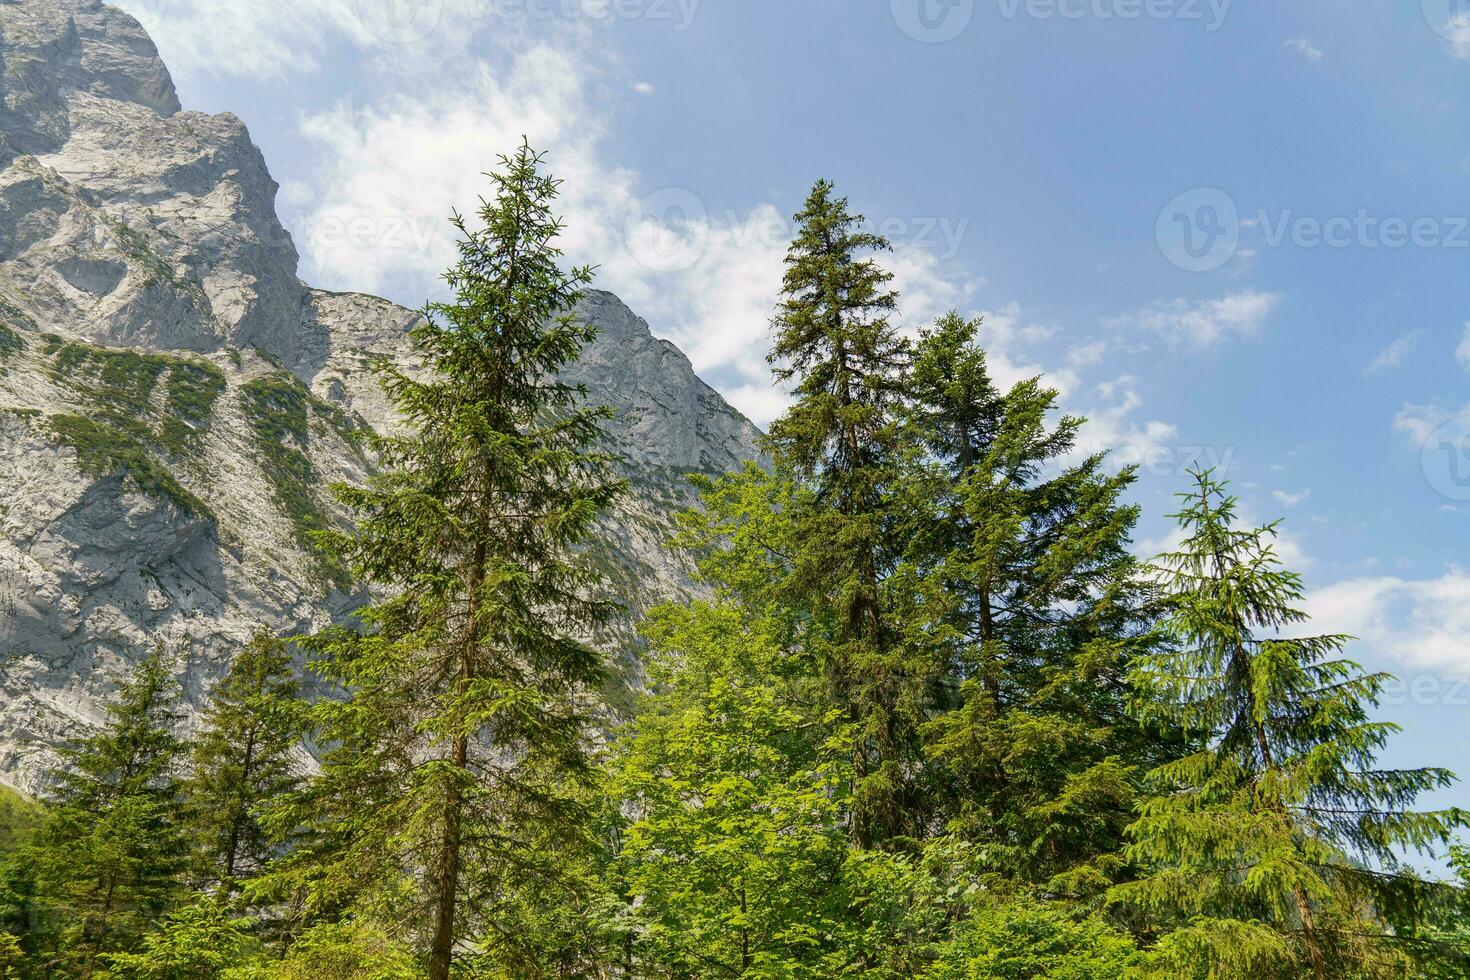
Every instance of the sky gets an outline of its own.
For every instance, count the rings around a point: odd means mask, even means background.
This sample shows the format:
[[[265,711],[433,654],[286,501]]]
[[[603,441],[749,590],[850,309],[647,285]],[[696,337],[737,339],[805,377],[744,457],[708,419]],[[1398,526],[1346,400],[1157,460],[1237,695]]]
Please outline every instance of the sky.
[[[1197,462],[1224,472],[1252,521],[1283,520],[1279,551],[1305,577],[1315,628],[1359,636],[1350,653],[1369,668],[1399,675],[1381,711],[1404,726],[1386,761],[1470,768],[1470,1],[1236,0],[252,0],[120,0],[154,35],[187,109],[240,115],[281,184],[277,209],[298,243],[303,279],[326,288],[380,293],[412,307],[435,295],[453,250],[449,211],[474,209],[488,170],[527,135],[562,180],[568,257],[599,266],[597,279],[689,354],[699,372],[759,424],[783,406],[765,365],[768,326],[793,215],[816,178],[828,177],[895,247],[885,259],[902,294],[900,322],[911,331],[950,309],[986,317],[982,337],[999,381],[1045,374],[1068,411],[1089,417],[1083,441],[1139,468],[1140,553],[1156,553],[1171,541],[1173,500]],[[1431,801],[1470,807],[1470,783]]]

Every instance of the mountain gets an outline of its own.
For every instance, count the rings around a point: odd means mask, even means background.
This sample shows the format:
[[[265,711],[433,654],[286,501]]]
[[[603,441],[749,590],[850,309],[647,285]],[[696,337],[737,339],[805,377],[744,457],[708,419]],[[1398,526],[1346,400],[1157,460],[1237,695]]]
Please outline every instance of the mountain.
[[[307,547],[307,531],[339,519],[326,488],[334,481],[360,480],[372,470],[359,434],[395,424],[370,368],[381,357],[411,366],[406,336],[417,314],[378,297],[313,289],[297,276],[298,254],[275,211],[276,184],[239,118],[185,111],[154,45],[135,19],[93,0],[0,0],[0,375],[0,782],[27,790],[43,784],[54,746],[97,722],[114,676],[154,642],[179,651],[181,681],[193,716],[240,643],[261,623],[291,633],[316,628],[350,612],[363,594]],[[605,562],[633,609],[693,590],[685,561],[662,548],[675,512],[694,501],[687,473],[723,471],[757,455],[758,430],[696,376],[687,358],[608,292],[591,292],[578,310],[601,334],[568,376],[621,413],[609,433],[633,492],[605,525],[616,546]]]

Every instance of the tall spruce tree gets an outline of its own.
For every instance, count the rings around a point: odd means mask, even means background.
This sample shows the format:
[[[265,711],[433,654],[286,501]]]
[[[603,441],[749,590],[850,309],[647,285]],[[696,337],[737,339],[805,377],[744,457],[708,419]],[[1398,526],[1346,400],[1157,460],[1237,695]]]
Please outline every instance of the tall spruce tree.
[[[1441,769],[1378,770],[1374,759],[1398,727],[1370,718],[1388,676],[1366,673],[1338,655],[1351,638],[1333,634],[1292,639],[1282,633],[1307,618],[1297,607],[1303,596],[1300,576],[1283,568],[1272,544],[1278,525],[1239,529],[1236,502],[1209,471],[1202,471],[1178,518],[1186,537],[1179,549],[1162,557],[1159,572],[1168,592],[1167,648],[1142,660],[1136,675],[1146,713],[1208,736],[1209,745],[1152,772],[1161,795],[1147,802],[1130,832],[1130,856],[1148,871],[1144,879],[1117,887],[1116,897],[1187,924],[1161,944],[1178,969],[1197,975],[1327,977],[1401,975],[1403,955],[1436,887],[1419,880],[1402,862],[1403,851],[1442,844],[1463,820],[1459,811],[1418,813],[1410,809],[1419,794],[1451,784],[1452,774]]]
[[[261,815],[264,808],[299,788],[303,770],[296,756],[306,730],[306,706],[300,696],[300,685],[289,646],[268,630],[260,630],[240,651],[224,679],[212,690],[202,730],[194,741],[192,774],[186,784],[198,873],[203,883],[235,891],[241,879],[258,873],[281,849],[281,842],[265,830]]]
[[[922,833],[915,780],[925,681],[925,659],[904,644],[904,632],[885,615],[885,583],[895,557],[889,497],[897,475],[897,411],[903,396],[908,346],[888,320],[897,306],[890,276],[872,256],[889,247],[885,238],[862,230],[863,220],[825,179],[816,184],[797,218],[798,230],[787,257],[781,302],[772,324],[774,343],[769,357],[777,380],[794,383],[795,404],[772,425],[768,442],[778,465],[811,490],[795,519],[802,547],[790,557],[790,597],[833,621],[832,633],[822,652],[831,693],[855,729],[852,835],[858,846],[872,846],[892,837]]]
[[[326,752],[320,776],[280,819],[300,823],[310,840],[284,869],[304,883],[310,907],[384,914],[392,930],[410,933],[424,952],[428,977],[444,980],[469,933],[507,961],[518,956],[517,937],[496,931],[497,905],[517,893],[516,879],[559,873],[547,843],[581,836],[582,809],[571,786],[588,773],[585,745],[589,696],[602,677],[603,659],[583,639],[615,611],[600,595],[604,579],[577,554],[601,512],[622,492],[597,444],[608,410],[581,406],[584,392],[557,379],[559,370],[578,357],[595,332],[571,313],[591,270],[562,271],[555,242],[562,226],[551,210],[560,184],[541,172],[542,157],[524,145],[493,174],[494,198],[481,203],[478,228],[455,215],[460,258],[445,277],[455,299],[430,305],[411,335],[423,374],[385,367],[385,386],[407,432],[375,441],[384,469],[365,488],[340,487],[339,496],[356,516],[356,531],[323,536],[330,549],[386,597],[359,612],[364,629],[333,629],[303,641],[322,676],[345,692],[317,709]]]
[[[120,681],[103,729],[61,750],[62,762],[36,842],[37,876],[43,902],[62,920],[55,947],[45,968],[61,975],[91,977],[101,966],[101,954],[130,948],[171,907],[182,891],[188,849],[182,831],[179,773],[184,747],[174,731],[181,717],[177,709],[178,690],[168,655],[161,643]]]
[[[906,492],[907,559],[916,584],[905,620],[925,624],[947,649],[947,709],[924,727],[928,753],[945,788],[943,813],[951,830],[989,849],[1010,873],[1062,890],[1093,893],[1112,883],[1135,802],[1138,764],[1162,760],[1169,741],[1142,730],[1128,715],[1127,666],[1147,637],[1146,598],[1127,545],[1139,511],[1121,499],[1133,481],[1132,469],[1108,473],[1102,453],[1071,460],[1083,420],[1065,416],[1053,423],[1057,394],[1033,378],[1003,393],[993,384],[977,336],[982,324],[951,313],[920,335],[913,368],[908,440],[924,450],[925,463],[912,469]]]

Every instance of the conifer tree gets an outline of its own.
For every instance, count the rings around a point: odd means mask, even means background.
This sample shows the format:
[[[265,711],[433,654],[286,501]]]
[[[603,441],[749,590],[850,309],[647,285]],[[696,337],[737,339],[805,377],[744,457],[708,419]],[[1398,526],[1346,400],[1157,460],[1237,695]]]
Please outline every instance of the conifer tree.
[[[924,727],[929,757],[942,771],[949,828],[1003,856],[1009,872],[1067,891],[1095,891],[1110,884],[1136,797],[1135,764],[1161,760],[1162,749],[1128,717],[1126,669],[1147,631],[1145,599],[1127,543],[1139,511],[1121,500],[1134,479],[1132,469],[1108,473],[1101,453],[1070,461],[1083,419],[1063,416],[1053,424],[1057,393],[1032,378],[1002,393],[991,380],[977,334],[982,324],[951,313],[920,335],[915,355],[906,438],[925,452],[924,464],[911,469],[905,493],[906,563],[914,569],[916,602],[902,612],[909,623],[926,623],[947,648],[948,709]]]
[[[1160,945],[1180,970],[1215,975],[1343,977],[1400,974],[1402,952],[1435,889],[1402,864],[1403,852],[1440,845],[1463,820],[1458,812],[1413,812],[1418,794],[1449,785],[1454,777],[1443,769],[1383,770],[1374,761],[1397,727],[1369,717],[1388,679],[1339,656],[1350,637],[1332,634],[1299,638],[1284,635],[1307,617],[1297,608],[1303,596],[1300,576],[1283,568],[1272,544],[1278,525],[1239,529],[1236,502],[1209,471],[1202,471],[1177,518],[1187,536],[1177,550],[1162,557],[1159,571],[1168,592],[1165,649],[1141,660],[1137,673],[1144,711],[1207,736],[1209,745],[1152,772],[1162,795],[1147,802],[1130,832],[1130,857],[1148,871],[1143,879],[1117,887],[1115,897],[1188,923]]]
[[[871,256],[890,247],[883,237],[862,230],[862,221],[826,180],[817,182],[798,216],[798,231],[787,256],[781,303],[772,324],[774,340],[770,358],[777,380],[794,383],[795,404],[772,425],[769,440],[777,464],[812,492],[797,520],[802,548],[790,557],[790,598],[830,616],[834,628],[822,656],[832,694],[855,730],[852,836],[864,848],[903,834],[919,834],[917,791],[913,781],[925,678],[924,659],[902,643],[902,631],[886,617],[884,584],[895,557],[888,498],[897,473],[896,411],[903,396],[908,347],[888,320],[897,306],[890,275]]]
[[[40,891],[52,911],[64,920],[52,965],[71,975],[90,978],[99,967],[101,954],[131,947],[180,895],[188,849],[182,833],[179,770],[184,747],[173,731],[180,719],[177,707],[178,692],[168,656],[161,643],[120,681],[103,729],[61,750],[62,762],[36,847]]]
[[[261,629],[238,654],[226,675],[212,691],[202,730],[194,739],[192,773],[186,785],[199,874],[204,882],[233,891],[241,879],[259,872],[280,850],[280,844],[262,826],[261,809],[299,788],[301,766],[296,757],[306,726],[306,711],[289,646],[270,632]]]
[[[559,873],[540,842],[583,834],[581,806],[571,786],[589,773],[585,747],[589,697],[602,675],[602,656],[583,641],[615,608],[599,597],[603,578],[576,552],[623,486],[608,475],[609,458],[595,449],[608,410],[582,406],[584,392],[556,378],[595,333],[572,312],[591,270],[562,271],[555,241],[562,227],[552,210],[559,183],[541,172],[542,156],[524,146],[492,175],[494,198],[481,203],[477,228],[456,214],[460,260],[445,276],[454,299],[430,305],[411,335],[423,374],[385,366],[385,387],[407,430],[375,442],[384,469],[365,487],[338,491],[357,519],[354,533],[324,536],[334,553],[387,596],[359,613],[364,629],[334,629],[304,641],[323,677],[343,689],[343,699],[323,701],[317,713],[326,752],[320,777],[280,819],[300,823],[311,839],[284,868],[305,884],[309,905],[324,912],[344,906],[378,914],[397,932],[407,927],[425,953],[428,977],[444,980],[467,934],[514,960],[518,938],[491,930],[517,879]]]

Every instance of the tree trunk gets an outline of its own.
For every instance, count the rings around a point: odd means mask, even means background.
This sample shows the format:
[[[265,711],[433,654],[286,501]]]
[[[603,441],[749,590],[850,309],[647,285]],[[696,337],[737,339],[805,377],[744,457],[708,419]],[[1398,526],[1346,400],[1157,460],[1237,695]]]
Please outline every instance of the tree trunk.
[[[455,937],[454,931],[459,877],[461,866],[461,826],[463,806],[462,784],[459,777],[468,769],[469,737],[463,730],[455,732],[450,753],[455,780],[447,789],[444,804],[440,860],[436,878],[434,918],[435,922],[429,960],[429,980],[449,980]],[[475,674],[474,650],[478,641],[479,594],[487,557],[483,540],[476,544],[473,560],[468,570],[466,632],[460,655],[455,695],[462,698],[467,692]]]
[[[1293,894],[1302,923],[1304,938],[1307,944],[1312,963],[1315,980],[1327,980],[1326,963],[1317,933],[1314,918],[1308,898],[1304,891],[1299,886]]]
[[[431,980],[448,980],[452,960],[457,889],[460,866],[462,796],[459,784],[455,781],[446,794],[440,861],[437,876],[435,900],[435,928],[430,950],[429,973]],[[467,763],[468,751],[468,738],[461,735],[455,737],[452,752],[452,761],[455,769],[463,769]]]

